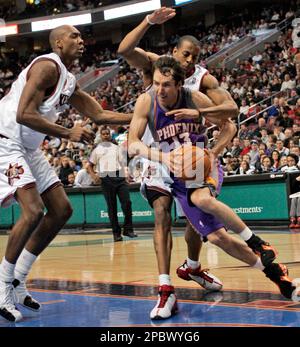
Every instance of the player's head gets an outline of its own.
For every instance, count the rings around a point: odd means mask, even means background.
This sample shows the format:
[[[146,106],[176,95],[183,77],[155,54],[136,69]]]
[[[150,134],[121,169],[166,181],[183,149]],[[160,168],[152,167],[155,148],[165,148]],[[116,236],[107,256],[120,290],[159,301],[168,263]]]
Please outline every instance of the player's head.
[[[153,68],[153,85],[158,97],[160,104],[167,107],[173,106],[176,102],[179,90],[184,82],[185,74],[178,61],[172,57],[167,56],[163,56],[154,63]]]
[[[193,69],[199,57],[200,51],[200,44],[198,40],[193,36],[189,35],[185,35],[180,38],[176,46],[173,50],[173,56],[180,64],[187,74]]]
[[[61,56],[68,58],[70,60],[74,60],[82,56],[84,49],[84,43],[80,32],[74,26],[66,25],[57,27],[50,32],[49,40],[52,50],[57,53]]]

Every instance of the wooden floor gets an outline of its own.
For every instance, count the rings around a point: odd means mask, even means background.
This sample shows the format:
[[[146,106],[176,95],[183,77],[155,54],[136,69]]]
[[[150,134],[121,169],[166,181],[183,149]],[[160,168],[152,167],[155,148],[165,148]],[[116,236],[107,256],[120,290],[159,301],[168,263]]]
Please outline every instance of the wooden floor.
[[[49,291],[54,290],[80,292],[83,283],[86,290],[87,284],[90,293],[94,290],[100,295],[115,295],[106,288],[119,284],[123,284],[125,289],[133,288],[137,294],[139,289],[145,291],[145,288],[152,288],[147,295],[143,292],[142,296],[155,300],[158,279],[156,261],[152,240],[152,232],[148,231],[137,230],[138,237],[134,239],[124,238],[123,242],[113,243],[111,234],[107,232],[98,232],[72,235],[59,235],[36,261],[30,274],[29,282],[33,291]],[[212,244],[205,243],[202,249],[201,258],[202,267],[207,268],[223,281],[223,292],[234,293],[249,293],[254,296],[263,293],[269,293],[276,295],[276,300],[283,301],[275,284],[269,281],[261,271],[251,268],[245,264],[232,258]],[[288,265],[291,278],[300,278],[300,233],[282,232],[258,232],[258,235],[272,244],[279,252],[277,261]],[[184,281],[176,276],[176,268],[183,263],[187,253],[182,229],[173,232],[173,247],[171,269],[171,276],[173,284],[180,289],[183,294],[180,298],[184,301],[184,294],[194,289],[201,289],[194,281]],[[0,256],[4,254],[7,240],[7,236],[3,234],[0,238]],[[120,288],[116,295],[123,295]],[[136,296],[129,293],[130,298]],[[299,320],[295,325],[300,324],[300,315]],[[1,318],[0,326],[4,324]]]

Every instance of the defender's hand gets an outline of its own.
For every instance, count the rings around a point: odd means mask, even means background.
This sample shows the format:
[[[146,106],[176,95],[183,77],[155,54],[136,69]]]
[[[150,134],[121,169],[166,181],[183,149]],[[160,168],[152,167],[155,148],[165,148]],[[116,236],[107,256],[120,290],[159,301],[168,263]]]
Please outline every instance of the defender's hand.
[[[161,24],[167,21],[172,18],[176,15],[176,13],[175,9],[170,8],[166,7],[161,7],[161,8],[156,10],[151,14],[148,16],[150,22],[154,24]]]

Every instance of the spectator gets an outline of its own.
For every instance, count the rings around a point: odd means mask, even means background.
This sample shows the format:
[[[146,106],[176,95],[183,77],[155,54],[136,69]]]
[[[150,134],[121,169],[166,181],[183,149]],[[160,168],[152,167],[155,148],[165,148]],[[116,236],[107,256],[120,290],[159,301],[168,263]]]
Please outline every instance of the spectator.
[[[290,76],[289,74],[285,74],[284,78],[284,82],[283,80],[281,87],[281,91],[283,91],[287,89],[293,90],[296,86],[296,84],[295,80],[291,80]]]
[[[75,182],[75,173],[73,172],[71,173],[69,173],[67,177],[67,184],[64,186],[69,187],[73,187]]]
[[[230,151],[233,156],[234,157],[238,157],[242,151],[242,149],[240,145],[240,139],[237,137],[236,136],[233,140],[233,144]]]
[[[250,166],[255,166],[255,163],[259,160],[259,156],[258,143],[256,140],[251,140],[250,144],[251,148],[248,154],[250,157]]]
[[[283,172],[288,172],[299,171],[299,167],[297,165],[299,158],[294,154],[289,154],[287,157],[287,164],[283,166],[282,166],[280,170]]]
[[[84,159],[82,161],[82,169],[78,171],[78,172],[75,179],[74,185],[80,187],[87,187],[92,185],[95,184],[95,183],[88,170],[89,163],[88,160]]]
[[[244,155],[249,153],[251,149],[250,140],[249,138],[245,138],[243,142],[243,149],[240,154],[243,156]]]
[[[67,186],[69,182],[68,181],[68,175],[72,173],[73,173],[73,169],[70,166],[70,158],[66,156],[65,156],[61,158],[61,167],[59,171],[59,177],[61,181],[64,186]]]
[[[247,175],[252,173],[252,169],[251,171],[249,164],[246,160],[242,160],[238,169],[236,172],[237,175]]]
[[[276,150],[279,152],[280,156],[287,156],[289,153],[289,149],[285,147],[284,148],[283,141],[279,139],[276,142]]]
[[[280,154],[277,150],[273,150],[271,154],[271,158],[273,162],[272,167],[274,170],[275,171],[279,170],[280,164]]]
[[[280,157],[278,172],[279,170],[280,172],[282,168],[287,166],[287,157],[283,155]]]
[[[94,180],[100,182],[102,187],[104,196],[107,204],[109,218],[111,223],[114,240],[115,242],[122,241],[121,230],[118,220],[117,209],[117,196],[119,198],[124,215],[123,235],[132,238],[138,236],[133,232],[132,217],[132,212],[130,196],[128,185],[125,179],[124,167],[122,165],[122,158],[120,158],[119,149],[118,145],[112,143],[110,131],[109,127],[103,126],[100,130],[101,141],[91,154],[90,159],[89,172]],[[95,171],[95,166],[98,174],[98,176]]]

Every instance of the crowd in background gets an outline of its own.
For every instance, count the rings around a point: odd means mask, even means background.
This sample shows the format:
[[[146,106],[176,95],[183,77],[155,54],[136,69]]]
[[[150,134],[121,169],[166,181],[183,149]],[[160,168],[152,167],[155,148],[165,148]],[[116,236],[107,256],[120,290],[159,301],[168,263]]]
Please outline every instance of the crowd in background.
[[[294,60],[294,56],[297,51],[293,46],[292,37],[292,28],[288,26],[274,43],[265,43],[263,49],[243,60],[237,60],[235,66],[230,71],[220,65],[209,72],[217,78],[221,86],[230,92],[240,110],[239,123],[240,127],[236,136],[220,158],[226,176],[270,172],[299,170],[300,152],[299,142],[300,134],[300,76],[297,72]],[[84,59],[76,62],[72,68],[73,74],[81,74],[98,67],[103,61],[119,59],[120,69],[116,77],[100,85],[91,94],[101,105],[104,109],[116,110],[122,108],[122,112],[132,112],[135,100],[143,91],[143,82],[140,72],[132,68],[116,55],[116,47],[103,48],[91,38],[87,41],[87,51]],[[189,32],[201,40],[201,52],[200,63],[205,66],[205,59],[222,48],[254,29],[270,26],[294,14],[296,2],[292,1],[287,6],[264,8],[250,15],[247,11],[234,16],[235,20],[231,25],[219,23],[207,29],[200,23]],[[95,143],[86,145],[65,140],[46,136],[42,148],[47,158],[58,174],[65,186],[80,185],[79,179],[84,171],[91,152],[100,141],[98,128],[96,124],[81,116],[71,107],[64,111],[59,117],[58,123],[69,128],[77,122],[82,122],[96,133]],[[15,56],[9,59],[3,55],[0,58],[0,99],[8,92],[11,84],[18,74],[37,55],[33,53],[26,57]],[[126,143],[127,127],[111,127],[112,140],[120,144]],[[174,35],[168,41],[168,45],[161,47],[148,47],[159,53],[170,53],[177,39]],[[216,127],[209,130],[210,148],[218,139],[219,131]],[[67,3],[77,4],[81,1],[68,1]],[[127,179],[133,183],[132,176]],[[84,3],[94,3],[89,0]]]

